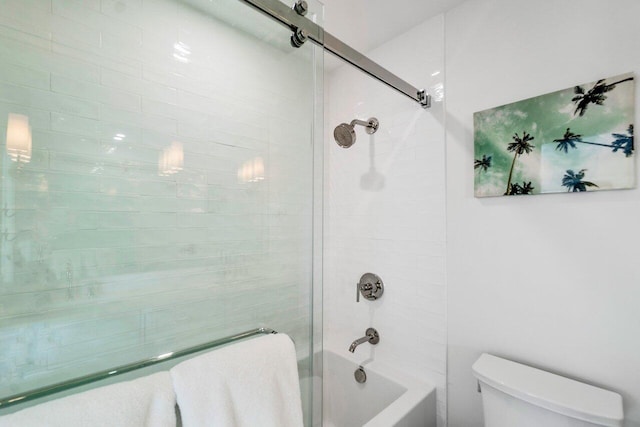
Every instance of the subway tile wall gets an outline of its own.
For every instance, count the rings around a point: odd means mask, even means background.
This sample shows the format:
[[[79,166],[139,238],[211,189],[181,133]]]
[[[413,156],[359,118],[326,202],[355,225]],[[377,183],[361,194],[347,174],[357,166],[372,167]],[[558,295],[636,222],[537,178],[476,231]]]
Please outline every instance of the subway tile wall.
[[[327,188],[327,225],[325,229],[324,322],[325,347],[362,365],[381,364],[437,386],[438,426],[446,426],[446,371],[445,192],[445,144],[443,99],[444,69],[444,16],[436,16],[368,53],[369,57],[412,84],[425,88],[433,97],[433,106],[426,111],[413,101],[350,67],[337,67],[326,80],[328,99],[325,158],[328,164],[325,182]],[[358,119],[365,120],[373,116],[379,119],[380,127],[374,135],[367,135],[362,127],[356,127],[357,141],[346,151],[333,141],[333,129],[340,123]],[[356,300],[356,283],[365,272],[377,273],[383,280],[386,291],[378,301]],[[373,346],[368,344],[360,346],[353,355],[347,351],[350,343],[363,335],[368,326],[376,328],[380,335],[380,344]]]
[[[218,1],[130,0],[1,0],[0,5],[0,134],[2,138],[0,242],[0,392],[2,396],[261,326],[289,333],[295,339],[300,360],[309,355],[311,314],[314,67],[312,47],[290,48],[289,32],[235,0]],[[16,142],[5,136],[16,115],[28,118],[31,142],[30,159],[10,157]],[[243,22],[224,22],[236,14]]]

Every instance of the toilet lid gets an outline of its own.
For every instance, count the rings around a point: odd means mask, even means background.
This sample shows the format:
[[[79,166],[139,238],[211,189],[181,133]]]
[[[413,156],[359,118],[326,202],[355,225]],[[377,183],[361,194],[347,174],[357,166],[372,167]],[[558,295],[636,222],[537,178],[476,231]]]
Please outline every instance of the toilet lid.
[[[620,427],[624,417],[623,413],[622,398],[619,394],[535,368],[485,353],[474,364],[472,368],[475,376],[478,380],[491,386],[505,393],[532,404],[567,416],[603,426]]]

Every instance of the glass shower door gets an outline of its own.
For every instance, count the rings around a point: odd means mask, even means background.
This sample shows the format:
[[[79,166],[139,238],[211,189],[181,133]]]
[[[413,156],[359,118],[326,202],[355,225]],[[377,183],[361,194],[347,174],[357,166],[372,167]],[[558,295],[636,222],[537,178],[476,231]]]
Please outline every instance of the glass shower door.
[[[289,334],[296,342],[301,376],[312,375],[313,343],[313,305],[320,283],[314,283],[314,212],[318,212],[321,152],[314,137],[321,127],[322,55],[310,42],[295,50],[289,43],[290,31],[237,0],[6,0],[0,10],[0,182],[0,396],[5,396],[254,328],[267,327]],[[304,394],[306,423],[311,425],[309,390]],[[311,19],[321,18],[320,4],[311,2]]]

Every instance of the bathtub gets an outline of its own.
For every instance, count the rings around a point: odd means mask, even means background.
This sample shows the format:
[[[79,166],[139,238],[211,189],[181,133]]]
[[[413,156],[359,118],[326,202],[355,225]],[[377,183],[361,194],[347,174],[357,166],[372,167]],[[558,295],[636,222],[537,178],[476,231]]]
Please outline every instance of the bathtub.
[[[392,375],[380,368],[370,368],[364,366],[367,377],[366,383],[357,383],[354,378],[354,371],[359,367],[355,363],[331,351],[323,351],[324,374],[323,391],[323,416],[322,427],[392,427],[436,427],[436,395],[434,387],[397,374]]]

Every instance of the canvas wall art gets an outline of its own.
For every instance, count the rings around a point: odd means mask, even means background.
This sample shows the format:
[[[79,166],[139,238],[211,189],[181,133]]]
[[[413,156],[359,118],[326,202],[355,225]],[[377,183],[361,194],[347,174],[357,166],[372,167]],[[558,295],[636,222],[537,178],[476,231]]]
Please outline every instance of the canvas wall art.
[[[634,188],[636,184],[634,138],[635,81],[633,74],[629,73],[577,86],[483,111],[474,114],[474,155],[475,197],[482,197],[567,192],[588,192],[602,190]]]

